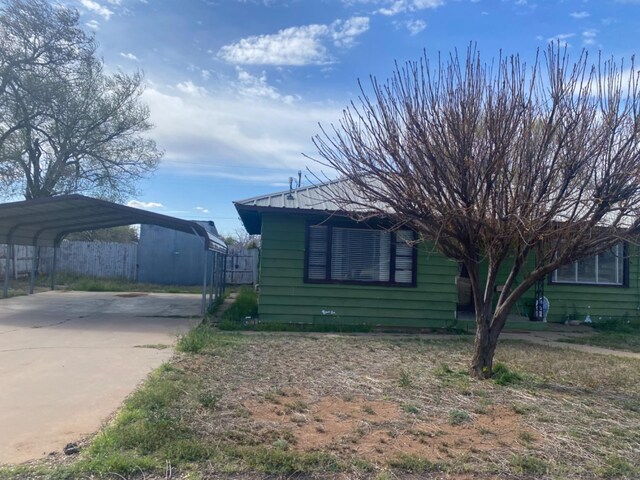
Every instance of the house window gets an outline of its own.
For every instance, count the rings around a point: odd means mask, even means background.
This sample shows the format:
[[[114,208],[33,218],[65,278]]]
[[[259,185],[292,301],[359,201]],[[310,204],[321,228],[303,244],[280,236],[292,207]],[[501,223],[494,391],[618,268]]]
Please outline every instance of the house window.
[[[624,260],[624,246],[621,242],[608,250],[595,256],[580,260],[560,268],[553,273],[552,278],[552,283],[592,284],[597,285],[625,285],[626,262]]]
[[[343,283],[388,284],[403,286],[415,286],[415,268],[416,252],[411,243],[414,239],[414,233],[409,230],[401,230],[394,232],[364,228],[351,228],[324,224],[322,225],[309,225],[307,232],[307,252],[305,281],[312,283]]]

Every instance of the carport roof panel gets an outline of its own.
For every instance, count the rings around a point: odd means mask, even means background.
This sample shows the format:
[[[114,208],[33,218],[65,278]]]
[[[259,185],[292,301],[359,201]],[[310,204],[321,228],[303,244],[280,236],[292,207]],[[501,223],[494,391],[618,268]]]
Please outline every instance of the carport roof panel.
[[[205,240],[205,249],[226,252],[226,245],[224,241],[209,232],[198,223],[80,195],[67,195],[0,204],[0,243],[45,246],[53,246],[58,244],[67,233],[135,224],[151,224],[200,236]]]

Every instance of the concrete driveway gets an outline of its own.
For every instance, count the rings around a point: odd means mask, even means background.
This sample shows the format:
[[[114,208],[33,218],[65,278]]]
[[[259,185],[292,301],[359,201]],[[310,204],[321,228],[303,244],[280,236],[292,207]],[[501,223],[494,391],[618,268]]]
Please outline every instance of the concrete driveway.
[[[91,293],[58,291],[0,300],[0,464],[18,463],[42,457],[53,451],[59,451],[66,445],[98,430],[102,424],[119,406],[127,395],[155,368],[171,357],[173,348],[159,349],[158,345],[174,345],[177,336],[199,320],[200,295]]]

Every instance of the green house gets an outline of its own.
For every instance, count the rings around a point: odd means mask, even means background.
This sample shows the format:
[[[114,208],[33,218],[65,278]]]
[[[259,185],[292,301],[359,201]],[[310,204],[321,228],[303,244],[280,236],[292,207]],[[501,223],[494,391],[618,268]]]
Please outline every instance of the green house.
[[[335,203],[327,200],[329,183],[233,202],[247,231],[262,236],[259,312],[260,322],[382,326],[389,327],[416,327],[471,326],[474,319],[469,283],[462,266],[439,253],[432,244],[415,243],[412,230],[390,230],[384,219],[361,222],[352,221]],[[535,318],[536,295],[544,295],[549,301],[548,322],[580,321],[589,316],[593,321],[624,318],[635,321],[640,316],[640,273],[637,247],[620,244],[608,252],[561,268],[521,299],[513,310],[506,326],[514,328],[545,328],[542,323],[529,321]]]

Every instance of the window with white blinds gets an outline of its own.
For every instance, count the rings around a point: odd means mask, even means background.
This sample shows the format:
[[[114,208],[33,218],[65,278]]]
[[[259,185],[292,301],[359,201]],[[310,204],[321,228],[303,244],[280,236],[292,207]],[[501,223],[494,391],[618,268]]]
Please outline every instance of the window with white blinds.
[[[626,263],[624,259],[624,244],[621,243],[614,246],[610,249],[600,254],[571,263],[560,268],[553,272],[552,277],[552,283],[558,283],[588,284],[601,285],[616,285],[620,286],[624,285],[626,273]]]
[[[415,263],[415,249],[412,244],[414,236],[411,230],[402,230],[394,232],[364,228],[352,228],[330,225],[310,225],[307,232],[307,250],[306,280],[310,282],[392,284],[411,286],[415,283],[414,269]]]

